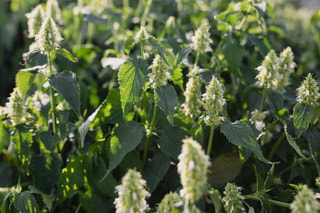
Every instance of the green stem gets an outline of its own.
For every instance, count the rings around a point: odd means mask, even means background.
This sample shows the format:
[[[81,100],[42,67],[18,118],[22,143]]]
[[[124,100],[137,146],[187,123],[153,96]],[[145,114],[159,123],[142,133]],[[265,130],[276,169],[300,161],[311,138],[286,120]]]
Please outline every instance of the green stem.
[[[145,20],[150,10],[151,4],[152,4],[152,0],[148,0],[147,4],[141,19],[141,26],[144,26],[146,21],[147,20]]]
[[[275,205],[283,207],[290,208],[290,204],[288,203],[283,202],[270,199],[268,199],[269,203]],[[251,194],[252,195],[247,195],[243,196],[246,198],[244,199],[255,200],[259,201],[261,200],[257,195],[253,195]]]
[[[264,87],[263,94],[262,98],[259,112],[261,113],[263,110],[263,108],[266,96],[267,92],[267,89],[265,88]]]
[[[198,64],[200,53],[201,52],[197,51],[196,56],[195,62],[194,65],[194,69]]]
[[[312,151],[311,143],[309,142],[308,141],[309,150],[311,154],[311,156],[316,166],[318,174],[319,177],[320,175],[320,168],[318,163]]]
[[[154,108],[152,121],[149,132],[147,132],[147,138],[144,150],[143,161],[143,167],[144,167],[146,162],[147,154],[148,149],[151,136],[152,136],[153,129],[155,124],[157,112],[157,107],[155,104]]]
[[[216,128],[212,127],[211,128],[210,133],[208,146],[207,151],[207,156],[210,156],[211,151],[212,147],[214,133],[214,129]]]
[[[56,133],[57,135],[57,119],[56,104],[56,100],[54,94],[55,93],[53,88],[50,86],[51,105],[52,115],[53,131],[54,136]],[[47,54],[48,65],[49,67],[49,73],[52,74],[52,63],[51,54],[49,51]]]
[[[271,161],[275,152],[276,151],[278,147],[281,143],[283,140],[285,136],[285,132],[284,131],[277,141],[273,147],[268,157],[268,160]]]

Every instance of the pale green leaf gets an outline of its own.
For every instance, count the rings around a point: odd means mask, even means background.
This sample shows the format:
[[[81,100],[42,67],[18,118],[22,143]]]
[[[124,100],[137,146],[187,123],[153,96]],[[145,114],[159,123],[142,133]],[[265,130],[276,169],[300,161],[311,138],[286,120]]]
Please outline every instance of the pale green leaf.
[[[293,111],[294,117],[294,126],[301,131],[304,132],[308,129],[309,126],[312,121],[313,117],[312,118],[313,112],[313,110],[311,106],[298,103],[294,106],[294,113]]]
[[[23,98],[27,93],[28,91],[35,76],[35,75],[30,72],[20,70],[16,76],[16,84]]]

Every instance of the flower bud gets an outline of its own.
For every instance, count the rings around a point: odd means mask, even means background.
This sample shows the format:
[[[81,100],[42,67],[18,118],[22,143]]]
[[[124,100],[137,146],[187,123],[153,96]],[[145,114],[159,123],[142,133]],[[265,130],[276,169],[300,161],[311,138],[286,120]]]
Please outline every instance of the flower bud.
[[[297,102],[302,103],[308,105],[312,105],[310,106],[316,105],[319,98],[319,88],[315,79],[313,79],[312,75],[309,73],[305,80],[303,81],[301,85],[297,90]]]
[[[36,36],[39,32],[45,16],[43,9],[41,5],[39,5],[35,7],[31,12],[26,14],[26,16],[28,20],[27,25],[28,23],[28,27],[29,35],[27,35],[31,38]]]
[[[224,202],[224,208],[227,213],[240,212],[245,212],[245,208],[243,206],[243,202],[244,198],[241,194],[241,192],[240,192],[242,188],[241,187],[237,187],[235,184],[231,183],[227,183],[226,187],[225,185],[224,195],[225,195],[222,199],[223,204]]]
[[[192,46],[195,51],[202,53],[207,52],[212,50],[210,46],[213,42],[211,38],[210,37],[209,29],[210,29],[209,23],[207,19],[203,19],[199,28],[195,31],[195,35],[191,37],[192,42]]]
[[[224,91],[223,86],[214,75],[212,79],[212,80],[206,88],[206,93],[202,95],[204,100],[205,106],[205,115],[204,120],[207,125],[213,127],[215,127],[221,124],[221,123],[225,118],[221,116],[221,114],[223,110],[224,105],[226,104],[226,100],[224,98]]]
[[[158,55],[154,58],[152,66],[152,73],[149,74],[149,80],[152,88],[154,89],[158,88],[167,84],[167,80],[170,79],[170,74],[168,71],[169,68],[162,58]]]
[[[47,53],[58,48],[61,41],[63,40],[57,27],[55,23],[51,17],[47,17],[45,21],[42,23],[41,28],[39,32],[36,36],[36,40],[39,44],[40,48],[43,53]]]
[[[296,65],[293,60],[294,60],[294,56],[292,51],[290,47],[288,47],[280,53],[279,61],[279,69],[277,74],[276,72],[276,77],[275,81],[278,83],[276,83],[276,87],[275,89],[280,92],[284,92],[285,91],[284,88],[289,82],[289,77],[292,72],[293,72]]]
[[[178,194],[170,192],[169,194],[165,195],[165,196],[160,203],[157,209],[156,213],[169,213],[173,212],[175,208],[177,208],[182,201]]]
[[[116,213],[137,213],[146,212],[144,211],[148,209],[148,203],[147,205],[145,198],[150,195],[149,194],[144,188],[145,184],[146,186],[146,181],[142,179],[141,174],[135,170],[129,169],[128,171],[122,179],[122,184],[117,186],[116,187],[116,192],[117,190],[119,196],[115,199],[114,203],[116,208]]]
[[[180,192],[182,197],[186,198],[186,202],[190,201],[192,203],[196,202],[207,190],[207,169],[210,164],[208,155],[206,156],[200,144],[191,138],[187,138],[183,140],[182,151],[180,155],[178,156],[179,162],[177,166],[178,172],[180,174],[180,178],[183,189]]]
[[[182,105],[183,110],[186,116],[187,116],[192,119],[194,119],[198,117],[201,113],[201,104],[202,106],[201,99],[201,83],[202,85],[201,79],[197,76],[199,73],[199,69],[200,68],[196,67],[189,73],[189,79],[186,85],[186,90],[184,94],[185,96],[185,101]]]
[[[263,88],[271,88],[276,84],[275,79],[276,79],[276,75],[279,71],[279,65],[278,60],[279,60],[274,50],[270,50],[270,51],[260,66],[256,68],[259,72],[256,78],[258,80],[257,85]]]
[[[62,17],[60,8],[59,7],[58,1],[56,0],[48,0],[46,6],[46,17],[52,17],[55,22],[57,22],[61,21]]]
[[[135,43],[141,43],[142,45],[146,44],[149,38],[149,35],[144,26],[142,26],[138,32],[136,34],[135,39]]]
[[[313,191],[306,186],[305,184],[295,197],[293,202],[291,203],[290,207],[292,211],[290,212],[295,213],[303,213],[318,212],[320,209],[320,204],[317,200],[315,195]]]

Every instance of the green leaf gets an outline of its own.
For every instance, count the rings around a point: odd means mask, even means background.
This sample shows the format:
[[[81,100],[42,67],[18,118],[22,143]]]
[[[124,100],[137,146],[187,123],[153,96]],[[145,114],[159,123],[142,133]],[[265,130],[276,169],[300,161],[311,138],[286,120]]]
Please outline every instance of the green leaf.
[[[49,80],[50,85],[57,91],[61,94],[74,110],[79,118],[80,116],[81,118],[80,105],[80,88],[76,78],[76,74],[70,71],[64,71],[62,72],[57,74],[51,77]]]
[[[267,96],[271,110],[275,113],[278,114],[279,111],[283,109],[284,98],[282,94],[276,91],[272,90],[268,90],[267,95]]]
[[[121,67],[118,74],[120,89],[122,107],[123,115],[125,120],[129,121],[133,119],[134,113],[132,114],[133,106],[139,93],[140,89],[142,89],[146,80],[148,66],[146,61],[140,58],[139,59],[127,60]]]
[[[101,182],[106,178],[113,169],[117,167],[122,160],[126,154],[135,149],[141,142],[145,131],[143,126],[142,126],[138,123],[134,121],[132,121],[125,124],[120,124],[115,130],[115,135],[111,138],[110,145],[110,157],[108,170],[104,176],[100,181]]]
[[[293,137],[289,134],[288,129],[288,125],[286,124],[284,124],[284,128],[287,140],[290,145],[301,157],[305,158],[305,157],[302,153],[302,152],[299,147],[296,143]]]
[[[101,25],[105,26],[109,28],[113,27],[112,26],[110,22],[109,20],[108,22],[108,19],[101,16],[98,16],[91,13],[85,13],[84,15],[84,19],[89,22],[99,25]]]
[[[39,209],[38,205],[34,197],[27,191],[23,191],[15,197],[14,201],[14,205],[16,209],[20,212],[25,213],[36,213],[40,212]]]
[[[273,164],[267,174],[267,178],[266,176],[264,183],[264,187],[265,189],[269,189],[273,184],[273,176],[274,168],[274,164]]]
[[[27,163],[29,158],[30,148],[33,142],[32,133],[28,130],[30,129],[24,128],[21,124],[20,126],[16,126],[17,132],[16,130],[13,136],[12,135],[12,140],[14,143],[18,154],[23,164]]]
[[[16,76],[16,84],[23,98],[26,95],[28,91],[35,76],[35,75],[29,72],[23,71],[20,70]]]
[[[12,210],[10,209],[11,205],[9,204],[12,202],[10,202],[12,198],[12,192],[8,192],[4,198],[5,199],[1,200],[1,207],[0,212],[3,213],[12,213]]]
[[[109,92],[108,97],[104,101],[99,107],[99,109],[90,127],[95,128],[102,125],[106,123],[109,123],[114,124],[123,122],[123,116],[121,108],[120,94],[120,90],[114,88]]]
[[[58,48],[60,49],[56,49],[56,53],[60,54],[62,56],[70,61],[75,63],[79,61],[78,60],[77,58],[73,56],[71,52],[63,48]]]
[[[215,189],[212,188],[208,194],[210,197],[212,202],[213,202],[215,210],[215,212],[221,212],[222,205],[221,201],[222,197],[221,199],[221,193],[220,195],[219,190]]]
[[[177,66],[179,67],[175,67],[172,72],[171,75],[172,73],[172,77],[171,79],[175,84],[179,86],[182,91],[184,91],[183,80],[183,75],[181,66]]]
[[[169,61],[167,61],[162,48],[160,42],[155,37],[151,36],[149,36],[148,40],[148,44],[154,48],[158,51],[158,53],[163,60],[164,60],[167,65],[169,65],[168,62]]]
[[[306,138],[310,145],[310,149],[309,151],[311,152],[312,156],[318,163],[320,166],[320,142],[319,144],[320,133],[317,129],[313,128],[309,128],[307,132],[306,133]]]
[[[52,133],[48,131],[44,132],[43,132],[39,134],[40,139],[42,143],[43,143],[47,150],[52,150],[60,141],[59,142],[59,137],[56,135],[52,135]]]
[[[255,165],[254,167],[255,171],[256,183],[256,192],[258,195],[261,191],[262,193],[264,189],[264,182],[262,177],[256,167]]]
[[[19,70],[20,73],[20,71],[23,72],[27,72],[31,74],[35,74],[39,72],[39,70],[43,69],[47,67],[47,64],[44,65],[34,66],[30,68],[22,69]]]
[[[34,186],[40,190],[42,192],[49,195],[52,189],[56,184],[58,180],[59,176],[60,168],[62,164],[61,160],[60,159],[56,153],[47,151],[32,157],[31,160],[29,167],[31,173],[34,179]]]
[[[183,59],[187,57],[192,51],[192,48],[188,47],[189,48],[185,48],[179,51],[175,59],[175,65],[178,66],[182,63]]]
[[[112,203],[108,202],[107,203],[105,197],[102,197],[96,194],[91,194],[90,196],[87,192],[86,194],[82,194],[80,197],[80,202],[82,207],[87,211],[84,212],[91,213],[102,212],[103,209],[103,212],[111,212],[112,206],[113,206]]]
[[[162,152],[174,159],[177,159],[179,154],[181,153],[182,140],[186,137],[187,133],[183,130],[181,128],[175,127],[168,125],[168,126],[162,129],[160,133],[160,137],[158,143]]]
[[[308,128],[313,119],[312,114],[313,116],[313,110],[311,106],[298,103],[294,106],[294,113],[293,111],[294,117],[294,126],[299,130],[303,132],[305,132]]]
[[[231,36],[230,35],[225,43],[222,47],[222,52],[228,63],[231,72],[237,73],[242,61],[242,58],[244,51],[243,47],[241,46],[239,41]]]
[[[61,172],[57,186],[58,186],[57,193],[57,202],[61,202],[66,199],[70,198],[84,185],[85,179],[85,173],[84,162],[87,157],[86,155],[81,155],[69,163],[68,166],[62,169]]]
[[[159,183],[164,177],[168,171],[168,170],[170,166],[170,159],[164,154],[160,153],[156,155],[155,155],[151,161],[147,163],[146,167],[144,171],[143,176],[146,181],[149,188],[149,192],[151,193],[155,190]]]
[[[240,121],[237,121],[233,123],[226,121],[227,122],[223,122],[220,129],[222,133],[226,136],[231,143],[235,145],[240,146],[247,148],[253,152],[258,158],[260,161],[271,164],[270,163],[272,162],[269,161],[264,157],[259,145],[255,137],[253,130],[246,124]]]
[[[125,46],[125,50],[124,50],[127,55],[129,55],[131,50],[135,43],[135,39],[131,36],[127,38],[124,45]]]
[[[2,121],[0,121],[0,154],[4,148],[9,144],[9,140],[10,138],[8,129],[6,129]]]
[[[168,120],[172,126],[173,124],[173,120],[174,108],[176,103],[178,99],[175,89],[170,85],[171,86],[163,86],[155,90],[155,102],[158,107],[167,115]]]

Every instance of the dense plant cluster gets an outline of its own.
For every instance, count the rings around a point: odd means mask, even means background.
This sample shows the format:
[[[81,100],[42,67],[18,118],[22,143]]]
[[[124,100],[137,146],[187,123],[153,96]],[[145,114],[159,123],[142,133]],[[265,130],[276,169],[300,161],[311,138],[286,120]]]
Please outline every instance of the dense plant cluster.
[[[23,14],[21,21],[25,33],[20,33],[24,41],[23,52],[16,50],[20,57],[10,57],[11,62],[21,65],[15,67],[15,85],[5,104],[0,109],[0,198],[1,212],[123,212],[127,213],[144,212],[315,212],[319,211],[320,173],[319,79],[320,11],[311,14],[285,1],[247,0],[238,1],[182,0],[146,0],[100,1],[96,0],[66,1],[50,0],[43,2],[13,0],[7,2],[12,13],[1,13],[15,20],[14,14]],[[2,18],[3,26],[8,26],[14,22]],[[6,52],[0,48],[0,64]],[[9,48],[13,41],[8,38],[8,44],[4,47]]]

